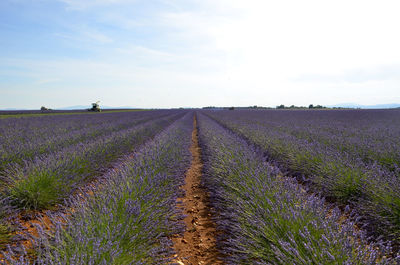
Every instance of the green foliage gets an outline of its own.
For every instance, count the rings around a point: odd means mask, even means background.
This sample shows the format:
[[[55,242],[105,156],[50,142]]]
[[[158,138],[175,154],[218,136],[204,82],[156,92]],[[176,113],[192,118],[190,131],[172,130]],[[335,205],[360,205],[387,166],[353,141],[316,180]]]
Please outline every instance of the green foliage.
[[[342,170],[338,170],[339,174],[335,179],[335,184],[333,189],[333,193],[336,198],[341,202],[345,203],[353,199],[359,198],[362,192],[361,188],[363,181],[363,175],[359,171],[348,168],[343,168]]]
[[[27,209],[48,209],[55,204],[60,201],[60,194],[66,194],[64,193],[70,189],[68,182],[62,181],[57,177],[50,172],[44,171],[35,171],[25,178],[18,178],[9,189],[10,195],[16,205],[16,206]]]
[[[379,156],[375,155],[376,157],[376,161],[381,165],[384,167],[389,169],[390,170],[395,171],[395,165],[397,165],[399,163],[398,158],[398,154],[386,153],[382,154],[379,154]]]
[[[11,234],[10,227],[8,225],[0,223],[0,247],[5,245],[5,244],[9,243],[12,235]]]

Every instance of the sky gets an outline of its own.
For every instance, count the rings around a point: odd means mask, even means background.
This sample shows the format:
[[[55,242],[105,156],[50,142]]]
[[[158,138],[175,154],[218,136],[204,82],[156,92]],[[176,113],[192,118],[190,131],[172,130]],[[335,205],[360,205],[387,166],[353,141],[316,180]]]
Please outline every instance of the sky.
[[[400,103],[400,0],[302,0],[119,0],[0,0],[0,109],[9,108],[38,109],[42,106],[57,108],[78,105],[87,105],[100,99],[100,105],[119,107],[125,106],[145,108],[196,107],[211,106],[248,106],[305,105],[313,104],[330,105],[352,102],[365,105]]]

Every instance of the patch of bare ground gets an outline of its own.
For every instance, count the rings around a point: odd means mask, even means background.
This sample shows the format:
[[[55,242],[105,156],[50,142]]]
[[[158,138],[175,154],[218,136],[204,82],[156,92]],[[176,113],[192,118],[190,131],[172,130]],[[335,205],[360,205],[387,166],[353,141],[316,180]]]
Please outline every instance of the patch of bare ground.
[[[184,197],[178,199],[178,206],[183,212],[185,216],[184,221],[186,227],[183,235],[176,235],[172,238],[174,250],[177,254],[173,257],[172,264],[197,265],[204,264],[225,264],[221,259],[222,255],[219,252],[216,246],[216,238],[218,234],[215,223],[211,220],[211,213],[209,205],[209,197],[208,193],[201,184],[202,171],[203,165],[201,159],[201,152],[198,141],[197,120],[194,116],[194,128],[192,134],[192,144],[190,148],[192,155],[191,165],[185,175],[185,184],[181,187],[185,193]]]

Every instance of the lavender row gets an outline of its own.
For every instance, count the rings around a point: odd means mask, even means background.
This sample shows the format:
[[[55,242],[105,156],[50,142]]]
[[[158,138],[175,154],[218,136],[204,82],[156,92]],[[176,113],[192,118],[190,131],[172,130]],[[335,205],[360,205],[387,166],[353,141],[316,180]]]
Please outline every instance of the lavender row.
[[[345,219],[338,208],[328,209],[323,198],[309,194],[298,184],[293,179],[284,177],[278,169],[265,162],[263,155],[241,138],[225,129],[207,117],[200,114],[199,121],[200,143],[202,148],[205,167],[204,185],[210,190],[212,206],[215,210],[217,224],[223,235],[219,240],[219,245],[226,257],[226,261],[230,264],[396,264],[395,260],[384,256],[392,251],[389,245],[368,242],[365,233],[356,229],[350,217]],[[348,216],[352,214],[347,207],[345,212]]]
[[[189,113],[171,125],[153,140],[138,151],[133,159],[125,162],[107,176],[107,180],[93,196],[86,199],[76,198],[71,202],[71,206],[74,210],[72,214],[68,216],[55,215],[53,219],[56,224],[56,231],[50,236],[43,233],[34,240],[38,256],[35,264],[141,264],[168,264],[169,259],[172,255],[171,242],[168,238],[173,234],[183,232],[183,224],[179,221],[181,217],[176,207],[176,200],[180,192],[179,187],[184,183],[184,172],[190,164],[190,151],[193,113]],[[13,261],[11,257],[13,253],[7,253],[10,264],[30,264],[28,260]]]
[[[49,156],[28,161],[22,166],[17,164],[7,169],[4,180],[7,185],[2,196],[9,198],[10,203],[22,209],[45,209],[50,207],[61,201],[66,197],[77,187],[92,177],[99,174],[110,166],[113,161],[115,161],[124,154],[131,152],[142,143],[156,134],[184,114],[173,114],[166,117],[152,120],[129,129],[118,131],[95,140],[91,142],[83,143],[63,149],[60,151]]]
[[[390,170],[394,170],[400,166],[400,153],[398,152],[400,144],[400,110],[351,110],[329,111],[325,110],[321,111],[306,111],[302,110],[294,111],[252,111],[244,110],[239,113],[221,112],[220,114],[229,119],[235,119],[235,122],[240,123],[255,124],[260,127],[281,133],[290,135],[300,140],[311,142],[317,142],[335,149],[341,152],[345,152],[354,157],[361,160],[365,163],[376,163]]]
[[[397,115],[399,111],[355,111],[351,112],[311,111],[309,115],[304,112],[280,112],[268,111],[251,113],[247,111],[207,113],[222,124],[245,138],[266,152],[269,158],[278,162],[281,167],[298,176],[306,176],[306,180],[311,182],[313,190],[344,204],[351,204],[362,217],[360,221],[366,225],[369,232],[376,236],[383,235],[388,239],[394,240],[397,245],[400,234],[400,181],[397,163],[392,163],[392,170],[376,162],[366,162],[349,148],[345,150],[338,150],[334,139],[331,144],[318,140],[325,139],[311,136],[308,140],[285,132],[280,127],[289,128],[292,123],[292,131],[301,131],[301,126],[305,126],[302,132],[305,136],[309,133],[307,127],[318,128],[320,124],[323,131],[330,130],[337,135],[333,138],[347,137],[339,135],[350,135],[358,130],[353,128],[359,126],[360,136],[370,133],[369,138],[376,137],[377,141],[395,144],[396,148],[400,147],[390,137],[399,133],[400,127],[400,120]],[[271,120],[276,123],[279,116],[283,124],[279,127],[271,125]],[[375,152],[374,145],[367,145],[363,146],[371,153]],[[295,122],[291,115],[302,121]],[[317,134],[317,128],[312,132]],[[390,130],[385,129],[386,124]],[[336,125],[341,123],[342,127]],[[383,151],[378,150],[377,154]]]
[[[45,110],[47,111],[39,110],[0,110],[0,115],[4,117],[11,118],[15,116],[26,115],[39,115],[56,114],[60,114],[65,115],[69,114],[82,113],[87,113],[87,110],[82,109],[74,110],[55,110],[51,109],[53,110]],[[110,109],[106,109],[108,110],[102,110],[105,111],[114,111]],[[11,117],[6,117],[9,116]]]
[[[69,115],[34,118],[20,118],[0,120],[0,171],[2,171],[11,163],[23,163],[23,160],[28,160],[38,156],[47,154],[68,146],[81,142],[90,141],[97,137],[109,134],[116,131],[126,129],[140,123],[159,117],[164,116],[172,112],[164,111],[143,111],[139,112],[113,113],[98,115]]]

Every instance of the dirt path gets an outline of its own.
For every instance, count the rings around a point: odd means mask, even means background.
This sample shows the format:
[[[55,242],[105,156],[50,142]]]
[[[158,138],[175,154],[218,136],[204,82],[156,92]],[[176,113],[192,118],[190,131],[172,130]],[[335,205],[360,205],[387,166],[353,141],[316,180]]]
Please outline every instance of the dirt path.
[[[185,185],[181,187],[185,192],[185,196],[178,199],[179,205],[186,216],[184,220],[186,229],[183,235],[178,235],[172,239],[174,249],[177,254],[174,258],[173,263],[176,264],[193,265],[208,264],[224,264],[220,258],[221,256],[216,247],[216,239],[217,233],[215,224],[211,219],[210,209],[208,205],[209,197],[207,192],[201,185],[201,178],[203,165],[201,159],[201,151],[198,142],[197,121],[195,116],[194,121],[194,129],[192,133],[192,144],[190,150],[192,154],[192,160],[191,165],[185,175]]]

